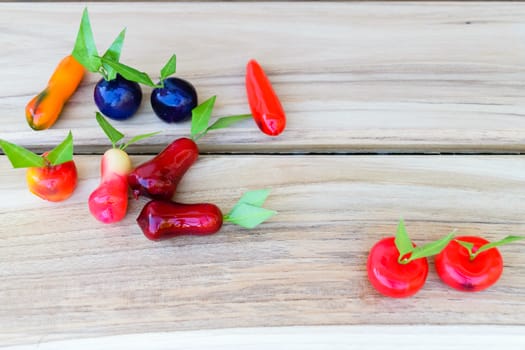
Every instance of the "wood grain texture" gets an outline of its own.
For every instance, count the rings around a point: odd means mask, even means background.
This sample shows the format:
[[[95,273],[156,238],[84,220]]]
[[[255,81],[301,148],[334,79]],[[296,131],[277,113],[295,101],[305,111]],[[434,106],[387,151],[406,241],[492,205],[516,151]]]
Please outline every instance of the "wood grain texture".
[[[140,232],[134,220],[146,200],[130,201],[130,213],[119,225],[101,225],[88,214],[87,197],[98,184],[100,154],[109,144],[94,120],[93,88],[99,77],[88,75],[53,129],[37,133],[27,127],[22,110],[29,99],[43,88],[58,61],[71,50],[84,3],[1,3],[0,8],[0,137],[38,151],[51,148],[72,129],[81,183],[70,200],[54,204],[41,201],[26,190],[23,170],[12,170],[5,156],[0,156],[0,345],[20,349],[116,349],[219,349],[232,348],[255,349],[390,349],[396,345],[409,349],[463,348],[475,343],[477,349],[523,349],[525,345],[525,264],[522,241],[502,248],[506,268],[500,281],[489,290],[469,295],[444,287],[432,267],[425,288],[411,299],[393,300],[379,296],[367,282],[365,267],[367,252],[376,240],[393,233],[401,215],[415,243],[428,242],[454,229],[493,240],[525,232],[525,156],[481,156],[307,155],[303,153],[460,152],[524,152],[525,4],[513,2],[483,3],[449,2],[290,2],[88,3],[99,51],[104,50],[123,27],[128,27],[122,60],[155,76],[164,62],[174,51],[178,57],[178,74],[194,83],[202,99],[218,94],[215,116],[248,112],[244,86],[244,64],[254,56],[264,65],[290,117],[287,130],[278,138],[265,137],[250,120],[200,139],[201,157],[185,176],[175,199],[184,202],[212,202],[227,211],[247,189],[272,188],[267,205],[280,213],[251,233],[227,224],[216,236],[184,237],[164,242],[149,242]],[[167,125],[156,119],[149,105],[150,90],[144,87],[144,103],[135,118],[115,125],[129,136],[159,130],[163,133],[129,148],[135,165],[149,157],[140,153],[157,152],[173,139],[189,133],[189,124]]]
[[[244,67],[249,58],[255,57],[262,63],[281,98],[289,118],[288,128],[280,138],[270,139],[258,132],[251,120],[226,131],[218,131],[202,139],[201,148],[204,152],[384,152],[458,151],[463,152],[522,152],[525,148],[524,88],[525,74],[525,4],[513,2],[487,3],[352,2],[346,3],[182,3],[130,4],[98,3],[89,5],[99,50],[105,49],[120,29],[127,26],[127,37],[121,60],[155,76],[166,59],[174,52],[178,55],[178,75],[194,82],[202,99],[218,94],[216,116],[248,112],[243,83]],[[42,148],[51,147],[71,129],[76,137],[77,151],[85,153],[99,152],[108,144],[94,121],[93,87],[98,78],[90,74],[64,110],[63,116],[46,137],[29,129],[24,120],[23,109],[29,98],[42,89],[60,58],[71,51],[83,4],[71,3],[50,6],[46,4],[1,3],[0,8],[0,46],[3,50],[0,60],[0,100],[1,120],[0,137],[25,145]],[[176,126],[163,124],[154,116],[148,102],[150,89],[144,88],[144,104],[136,117],[119,127],[129,133],[164,130],[161,136],[132,148],[133,152],[155,152],[170,140],[188,132],[188,124]]]
[[[101,225],[89,216],[86,199],[98,182],[99,156],[76,156],[81,179],[77,191],[68,201],[58,204],[46,203],[31,195],[25,188],[22,170],[11,170],[5,156],[0,158],[0,346],[140,333],[168,332],[241,327],[340,325],[506,325],[525,326],[525,265],[522,242],[502,248],[506,270],[497,285],[487,291],[468,295],[449,289],[440,282],[432,268],[424,289],[411,299],[393,300],[379,296],[367,282],[365,268],[367,252],[375,241],[394,232],[399,217],[404,216],[410,234],[416,243],[433,240],[456,228],[462,233],[482,235],[492,240],[511,234],[523,234],[525,223],[522,214],[525,208],[525,158],[519,156],[203,156],[188,172],[175,199],[184,202],[212,202],[227,211],[244,191],[261,187],[273,188],[266,207],[278,210],[278,215],[252,232],[227,225],[216,235],[205,237],[183,237],[163,242],[151,242],[145,239],[133,221],[145,200],[131,201],[129,215],[118,225]],[[148,157],[134,156],[134,164]]]

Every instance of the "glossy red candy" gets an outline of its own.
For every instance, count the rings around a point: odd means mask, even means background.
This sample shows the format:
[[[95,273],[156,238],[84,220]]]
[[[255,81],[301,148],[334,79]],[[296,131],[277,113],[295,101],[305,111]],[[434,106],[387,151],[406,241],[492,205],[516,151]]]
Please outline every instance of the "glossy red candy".
[[[178,184],[185,173],[198,158],[198,148],[194,141],[188,138],[179,138],[169,145],[154,158],[136,167],[128,176],[128,182],[135,196],[143,195],[157,199],[171,199],[175,192]]]
[[[454,240],[450,242],[446,248],[439,254],[435,258],[435,264],[437,273],[444,283],[458,290],[472,292],[484,290],[494,284],[501,276],[503,269],[503,259],[498,249],[494,248],[481,252],[472,260],[467,249]],[[469,236],[464,236],[455,238],[460,241],[469,242],[474,244],[473,252],[489,242],[481,237]]]
[[[246,78],[245,82],[248,101],[253,117],[260,130],[266,134],[272,136],[276,136],[284,131],[286,124],[286,116],[280,101],[265,73],[257,61],[252,59],[248,62],[246,70]]]
[[[382,294],[386,296],[397,298],[407,297],[413,295],[421,289],[425,282],[428,274],[428,262],[426,258],[416,259],[408,263],[404,264],[398,262],[399,252],[396,246],[394,237],[389,237],[381,240],[374,245],[371,250],[368,258],[367,265],[368,277],[372,285]]]
[[[136,220],[145,236],[151,240],[163,240],[183,235],[209,235],[218,232],[222,225],[223,221],[223,216],[220,210],[216,205],[207,203],[195,204],[184,204],[162,200],[152,200],[146,204]]]

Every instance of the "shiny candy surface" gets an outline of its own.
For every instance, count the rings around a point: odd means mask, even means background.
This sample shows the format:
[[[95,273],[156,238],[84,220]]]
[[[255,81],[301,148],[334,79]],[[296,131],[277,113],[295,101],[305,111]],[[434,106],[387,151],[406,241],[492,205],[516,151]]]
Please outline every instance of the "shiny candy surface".
[[[386,296],[397,298],[407,297],[413,295],[419,291],[425,283],[428,273],[428,262],[426,258],[417,259],[405,264],[398,263],[399,252],[394,242],[395,237],[389,237],[381,240],[374,245],[370,251],[367,263],[368,279],[377,291]]]
[[[497,282],[501,275],[503,270],[503,260],[498,248],[493,248],[482,252],[472,260],[467,249],[454,240],[438,255],[435,258],[436,271],[443,282],[457,290],[471,292],[480,291],[488,288]],[[469,236],[462,236],[455,239],[472,243],[474,244],[473,252],[489,242],[481,237]]]
[[[94,89],[94,100],[101,113],[110,118],[116,120],[124,120],[133,116],[140,106],[142,99],[142,91],[139,85],[135,82],[129,81],[118,74],[116,78],[110,81],[102,79],[97,83]]]
[[[128,182],[135,196],[144,195],[151,198],[162,199],[171,199],[175,192],[178,184],[186,172],[197,159],[199,152],[197,146],[193,140],[186,138],[179,138],[170,144],[156,156],[152,159],[136,167],[128,176]]]
[[[183,204],[169,201],[159,200],[154,200],[147,203],[137,218],[137,222],[146,237],[151,240],[162,240],[184,235],[207,235],[217,233],[223,224],[223,216],[220,210],[216,205],[208,203],[192,204]]]
[[[248,101],[254,120],[262,132],[271,136],[276,136],[280,134],[284,131],[286,124],[286,116],[280,101],[264,71],[257,61],[252,59],[247,63],[245,82]]]
[[[192,109],[197,106],[197,93],[192,84],[185,80],[173,77],[164,80],[164,88],[154,88],[151,94],[151,105],[153,110],[158,117],[164,121],[170,123],[174,123],[181,122],[190,118],[192,113]]]

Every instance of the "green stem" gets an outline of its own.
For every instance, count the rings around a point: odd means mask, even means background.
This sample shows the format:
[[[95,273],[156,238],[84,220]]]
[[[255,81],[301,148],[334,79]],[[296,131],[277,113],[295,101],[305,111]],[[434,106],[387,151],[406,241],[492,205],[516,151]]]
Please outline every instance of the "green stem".
[[[471,261],[475,259],[479,254],[483,252],[499,246],[505,245],[519,240],[525,239],[525,236],[508,236],[496,242],[488,243],[478,248],[477,248],[475,252],[472,250],[475,248],[473,243],[459,240],[456,240],[457,243],[464,247],[468,251],[469,255]]]

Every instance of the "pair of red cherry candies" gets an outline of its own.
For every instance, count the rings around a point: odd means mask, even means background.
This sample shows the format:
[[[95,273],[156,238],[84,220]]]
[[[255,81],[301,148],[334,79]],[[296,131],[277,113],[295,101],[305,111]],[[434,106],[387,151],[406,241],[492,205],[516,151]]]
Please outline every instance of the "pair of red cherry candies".
[[[367,262],[367,268],[368,278],[373,287],[382,295],[395,298],[409,297],[417,293],[423,286],[427,278],[429,269],[428,257],[435,256],[435,268],[438,275],[444,283],[457,290],[469,292],[473,292],[485,290],[497,282],[503,271],[503,259],[497,247],[525,238],[521,236],[508,236],[499,241],[491,243],[485,239],[477,236],[464,236],[456,237],[454,232],[438,240],[419,247],[414,246],[408,235],[402,218],[398,225],[396,236],[385,238],[379,241],[371,248]]]

